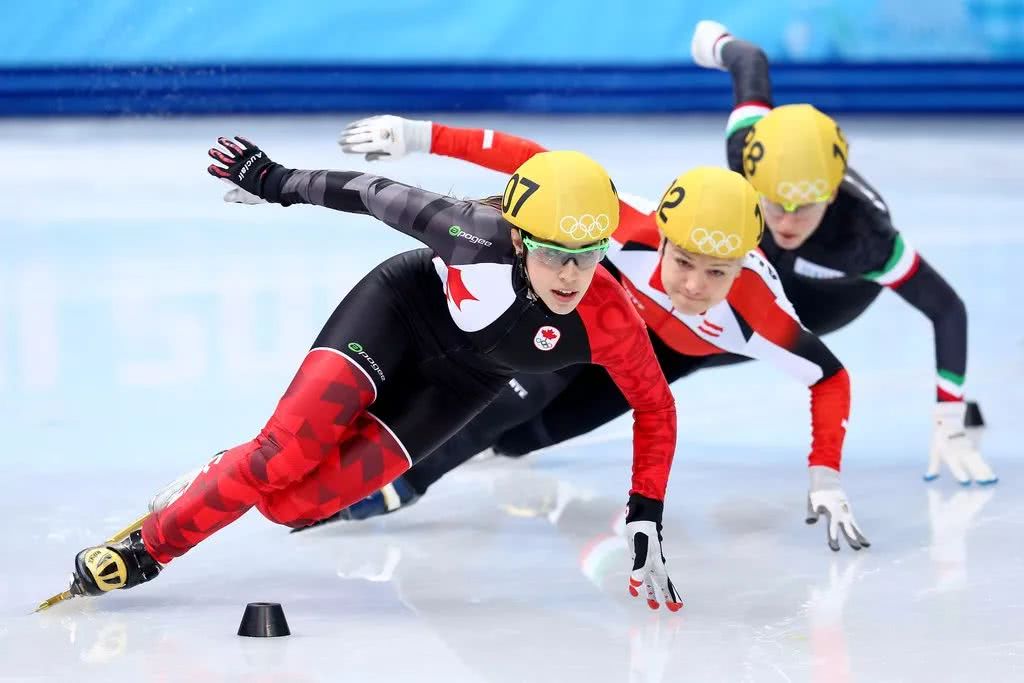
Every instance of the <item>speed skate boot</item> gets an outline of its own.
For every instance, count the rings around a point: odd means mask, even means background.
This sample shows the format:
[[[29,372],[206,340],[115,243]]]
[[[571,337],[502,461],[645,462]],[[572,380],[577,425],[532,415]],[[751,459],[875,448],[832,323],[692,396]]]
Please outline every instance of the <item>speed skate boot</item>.
[[[392,513],[417,501],[419,497],[418,493],[404,477],[400,476],[372,494],[337,513],[342,520],[355,521]]]
[[[142,540],[141,529],[136,529],[122,539],[85,549],[77,554],[69,592],[73,596],[97,596],[115,589],[129,588],[154,578],[163,568],[147,551]],[[178,499],[197,477],[210,464],[206,464],[191,471],[176,479],[155,494],[148,505],[150,513],[161,511]],[[220,451],[211,462],[217,461],[227,451]]]
[[[118,589],[130,588],[155,578],[163,568],[147,551],[143,542],[141,530],[135,530],[127,537],[117,542],[88,548],[79,552],[75,559],[75,569],[72,575],[70,593],[74,596],[84,595],[97,596]]]
[[[141,529],[136,529],[121,540],[106,543],[80,551],[76,557],[75,566],[69,591],[72,596],[96,596],[117,589],[129,588],[152,579],[157,576],[163,567],[147,551],[143,542]],[[209,463],[189,472],[176,479],[154,495],[149,504],[150,513],[161,511],[178,499]],[[227,451],[220,451],[210,463],[216,462]]]
[[[112,590],[130,588],[155,578],[163,568],[147,551],[143,542],[141,528],[135,529],[123,537],[80,551],[75,560],[75,568],[68,593],[70,597],[86,595],[91,596],[101,595]],[[179,477],[155,494],[148,505],[150,513],[161,511],[180,497],[202,471],[218,461],[226,451],[221,451],[208,463]],[[136,523],[141,527],[142,518]]]
[[[147,551],[142,540],[141,527],[149,515],[164,509],[179,498],[209,463],[178,478],[159,491],[150,501],[148,513],[140,517],[102,543],[85,549],[77,554],[69,588],[41,602],[35,612],[46,610],[68,599],[83,596],[97,596],[115,589],[129,588],[154,578],[164,568]],[[211,463],[217,462],[224,452],[216,454]]]

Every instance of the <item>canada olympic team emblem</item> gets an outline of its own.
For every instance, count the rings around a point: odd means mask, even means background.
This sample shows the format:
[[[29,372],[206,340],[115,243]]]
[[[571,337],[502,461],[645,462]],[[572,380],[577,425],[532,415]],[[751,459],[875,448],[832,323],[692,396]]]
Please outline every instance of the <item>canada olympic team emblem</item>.
[[[557,328],[550,326],[541,326],[538,330],[534,338],[534,343],[537,348],[542,351],[549,351],[554,349],[560,338],[561,334]]]

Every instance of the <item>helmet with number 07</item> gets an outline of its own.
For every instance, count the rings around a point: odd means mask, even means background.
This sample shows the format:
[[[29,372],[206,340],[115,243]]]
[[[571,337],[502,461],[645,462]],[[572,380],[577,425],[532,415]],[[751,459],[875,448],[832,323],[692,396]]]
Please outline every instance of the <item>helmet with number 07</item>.
[[[656,213],[656,221],[663,235],[674,244],[687,251],[725,259],[739,259],[758,246],[765,225],[757,191],[741,174],[722,168],[709,166],[695,168],[677,177],[663,196]]]
[[[787,206],[796,206],[829,200],[842,181],[847,167],[848,145],[839,127],[834,120],[809,104],[795,104],[777,107],[753,124],[744,139],[743,158],[743,173],[759,192],[769,201]]]
[[[602,166],[586,155],[573,151],[550,151],[536,154],[521,165],[508,181],[502,199],[502,216],[508,222],[537,239],[555,243],[576,245],[593,243],[609,237],[619,224],[619,200],[613,183]]]

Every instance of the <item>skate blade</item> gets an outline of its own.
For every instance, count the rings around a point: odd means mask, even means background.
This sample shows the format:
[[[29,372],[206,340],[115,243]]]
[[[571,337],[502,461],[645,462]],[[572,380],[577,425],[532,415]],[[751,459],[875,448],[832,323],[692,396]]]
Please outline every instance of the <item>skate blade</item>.
[[[104,541],[104,544],[116,543],[122,540],[134,532],[140,529],[145,521],[151,513],[147,512],[136,519],[127,526],[114,533],[111,537]],[[40,603],[33,613],[37,613],[46,610],[55,605],[77,596],[69,589],[55,595]]]
[[[37,613],[45,610],[61,602],[71,599],[76,596],[69,590],[67,590],[55,595],[40,603],[33,613]]]

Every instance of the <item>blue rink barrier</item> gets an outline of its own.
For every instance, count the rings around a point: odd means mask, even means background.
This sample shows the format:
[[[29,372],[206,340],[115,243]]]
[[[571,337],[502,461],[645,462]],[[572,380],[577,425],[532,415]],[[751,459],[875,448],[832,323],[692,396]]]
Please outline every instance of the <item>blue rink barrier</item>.
[[[635,113],[723,111],[732,105],[731,82],[726,73],[689,66],[475,66],[438,64],[402,66],[344,65],[41,67],[0,69],[0,116],[61,115],[139,115],[396,111],[407,112],[496,111],[542,113]],[[1024,113],[1024,62],[983,63],[773,64],[772,75],[777,103],[808,101],[830,112],[929,112]]]

